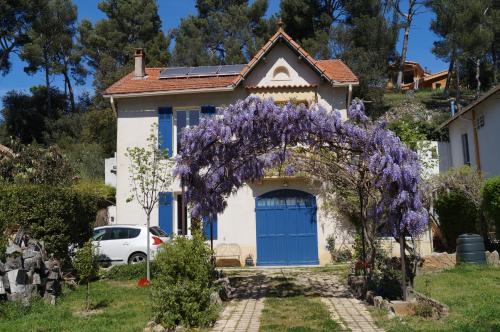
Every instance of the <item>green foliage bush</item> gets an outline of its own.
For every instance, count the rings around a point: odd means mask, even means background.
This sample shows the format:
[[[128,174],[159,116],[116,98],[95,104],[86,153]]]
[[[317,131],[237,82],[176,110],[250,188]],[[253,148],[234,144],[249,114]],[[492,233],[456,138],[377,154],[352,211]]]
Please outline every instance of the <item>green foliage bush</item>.
[[[219,307],[211,301],[211,295],[215,290],[213,283],[214,272],[210,262],[210,250],[205,243],[201,232],[196,232],[191,239],[184,237],[175,237],[172,242],[163,245],[163,249],[156,258],[157,268],[156,278],[152,279],[152,301],[155,320],[167,328],[174,327],[180,325],[187,327],[202,326],[209,326],[216,320]]]
[[[98,209],[109,205],[109,198],[102,194],[107,189],[97,189],[98,185],[91,189],[86,187],[91,185],[87,184],[72,186],[58,186],[10,183],[0,183],[0,234],[2,234],[1,242],[5,243],[5,230],[14,227],[21,226],[35,238],[44,241],[48,251],[67,263],[69,244],[76,244],[80,246],[90,238]]]
[[[439,218],[440,226],[443,236],[446,241],[447,252],[454,252],[456,249],[456,240],[459,235],[466,233],[478,233],[478,222],[479,212],[476,206],[465,195],[458,191],[452,190],[448,192],[440,193],[436,201],[435,208]]]
[[[490,220],[495,224],[496,234],[497,238],[500,239],[500,176],[496,176],[489,179],[485,181],[482,191],[482,206],[487,217]]]
[[[144,261],[144,263],[115,265],[108,269],[101,272],[101,278],[105,279],[114,280],[138,280],[145,277],[146,273],[146,264]],[[150,264],[151,272],[151,277],[155,278],[158,273],[158,268],[156,262],[152,261]]]
[[[90,282],[96,278],[99,269],[99,265],[97,253],[95,248],[91,239],[89,239],[82,247],[78,249],[75,255],[73,262],[74,269],[76,270],[78,279],[80,283],[84,283],[86,286],[86,310],[90,310]]]

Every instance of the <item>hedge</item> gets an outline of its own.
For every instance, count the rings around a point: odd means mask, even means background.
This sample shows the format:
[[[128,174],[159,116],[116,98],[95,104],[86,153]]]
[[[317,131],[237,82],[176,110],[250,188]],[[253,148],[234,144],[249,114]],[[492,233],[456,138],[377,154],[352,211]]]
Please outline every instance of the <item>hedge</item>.
[[[64,186],[0,183],[0,229],[2,236],[0,240],[0,253],[5,253],[3,246],[6,242],[5,235],[7,229],[21,226],[34,238],[44,241],[48,252],[63,260],[68,258],[70,244],[81,245],[90,238],[97,211],[110,204],[109,199],[106,194],[89,185],[87,187],[79,185],[73,186]],[[98,187],[103,185],[94,184]]]
[[[478,233],[478,226],[479,212],[475,205],[464,195],[458,191],[451,190],[451,192],[439,194],[435,205],[436,211],[439,217],[440,226],[443,236],[445,237],[447,249],[450,253],[456,251],[456,240],[459,235],[466,233]]]
[[[482,206],[486,215],[489,220],[495,224],[497,239],[500,239],[500,176],[496,176],[486,180],[482,189]]]

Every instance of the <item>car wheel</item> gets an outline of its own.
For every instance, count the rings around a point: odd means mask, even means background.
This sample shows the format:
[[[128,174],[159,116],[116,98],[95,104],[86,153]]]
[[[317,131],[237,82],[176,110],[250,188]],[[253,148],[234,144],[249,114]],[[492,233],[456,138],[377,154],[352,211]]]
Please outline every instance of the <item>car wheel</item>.
[[[147,257],[146,254],[139,252],[138,252],[131,255],[128,261],[129,264],[135,264],[139,263],[146,262]]]

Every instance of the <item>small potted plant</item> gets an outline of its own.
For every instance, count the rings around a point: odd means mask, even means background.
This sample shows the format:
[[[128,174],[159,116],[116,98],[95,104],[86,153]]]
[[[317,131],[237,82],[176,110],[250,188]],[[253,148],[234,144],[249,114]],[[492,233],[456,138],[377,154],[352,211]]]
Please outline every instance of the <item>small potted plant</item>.
[[[254,266],[254,262],[253,258],[251,254],[247,255],[247,256],[245,260],[245,266]]]

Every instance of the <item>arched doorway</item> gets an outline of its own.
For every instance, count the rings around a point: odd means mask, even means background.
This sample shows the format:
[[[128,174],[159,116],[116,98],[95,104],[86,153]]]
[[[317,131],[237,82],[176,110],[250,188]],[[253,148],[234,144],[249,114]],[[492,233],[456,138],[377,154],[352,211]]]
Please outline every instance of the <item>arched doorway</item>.
[[[316,199],[314,195],[297,190],[286,189],[268,192],[256,198],[256,224],[257,246],[257,265],[263,266],[282,265],[314,265],[319,263],[318,256],[317,224],[316,215]]]

